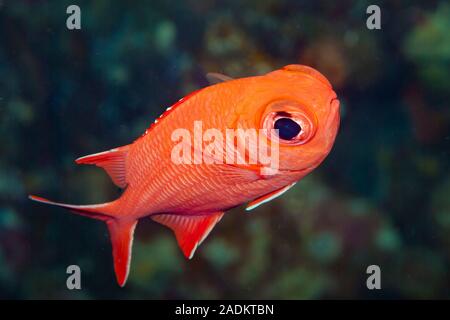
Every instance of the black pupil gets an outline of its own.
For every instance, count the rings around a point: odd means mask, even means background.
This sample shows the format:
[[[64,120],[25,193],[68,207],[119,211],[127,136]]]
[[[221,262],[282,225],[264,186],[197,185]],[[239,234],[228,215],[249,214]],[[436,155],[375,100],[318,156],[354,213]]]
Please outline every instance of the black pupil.
[[[274,128],[279,130],[278,134],[280,138],[286,140],[290,140],[297,136],[301,129],[300,125],[296,122],[288,118],[281,118],[277,120],[276,119],[274,126]]]

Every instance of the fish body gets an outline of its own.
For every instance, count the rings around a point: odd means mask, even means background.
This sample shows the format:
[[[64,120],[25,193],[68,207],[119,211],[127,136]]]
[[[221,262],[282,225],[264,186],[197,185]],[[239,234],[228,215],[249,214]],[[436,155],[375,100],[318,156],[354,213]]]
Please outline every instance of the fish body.
[[[121,287],[125,284],[129,271],[133,233],[138,220],[147,216],[172,229],[185,256],[191,259],[196,249],[228,209],[250,202],[247,209],[251,209],[280,195],[320,164],[331,150],[339,125],[339,102],[328,80],[316,70],[302,65],[290,65],[265,75],[236,79],[226,77],[224,81],[192,93],[169,108],[155,121],[145,133],[131,144],[77,159],[78,164],[94,164],[106,170],[115,184],[125,189],[118,199],[105,204],[78,206],[53,202],[36,196],[29,196],[33,200],[63,207],[85,216],[105,221],[111,237],[116,278]],[[230,132],[257,132],[247,140],[240,140],[237,136],[227,139]],[[252,156],[258,147],[267,151],[265,160]],[[278,157],[270,161],[269,153]],[[213,134],[204,139],[208,132]]]

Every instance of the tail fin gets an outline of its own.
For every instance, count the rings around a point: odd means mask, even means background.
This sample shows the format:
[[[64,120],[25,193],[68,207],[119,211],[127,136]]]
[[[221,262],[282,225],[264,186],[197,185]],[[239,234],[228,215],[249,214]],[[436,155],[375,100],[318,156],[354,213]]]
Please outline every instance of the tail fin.
[[[107,223],[108,228],[112,244],[114,264],[114,268],[117,281],[119,286],[123,287],[127,280],[130,268],[131,257],[134,232],[137,222],[137,220],[127,221],[109,220],[105,223]]]
[[[74,205],[55,202],[36,196],[30,195],[29,199],[39,202],[64,208],[72,211],[77,214],[106,222],[110,236],[112,247],[115,273],[118,284],[122,287],[125,285],[128,275],[130,267],[131,255],[134,230],[138,220],[119,218],[115,213],[115,201],[103,204],[89,205]]]
[[[44,198],[32,195],[30,194],[29,199],[34,201],[64,208],[70,210],[75,213],[84,216],[104,221],[109,219],[114,218],[113,215],[107,213],[112,205],[113,202],[101,204],[91,205],[74,205],[56,202],[54,202]]]

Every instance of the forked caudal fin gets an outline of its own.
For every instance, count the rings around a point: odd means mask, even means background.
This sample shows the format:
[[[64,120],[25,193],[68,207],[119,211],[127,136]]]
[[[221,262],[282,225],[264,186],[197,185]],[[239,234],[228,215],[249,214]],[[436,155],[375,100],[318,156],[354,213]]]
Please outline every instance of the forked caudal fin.
[[[138,220],[125,221],[115,220],[106,220],[111,240],[113,253],[114,267],[116,278],[119,286],[123,287],[127,280],[130,268],[134,231]]]
[[[106,222],[110,236],[112,247],[115,273],[118,284],[122,287],[125,285],[128,275],[130,266],[133,238],[134,230],[138,221],[130,218],[130,220],[118,218],[116,211],[116,207],[115,202],[93,205],[74,205],[55,202],[39,197],[30,195],[29,197],[31,200],[68,209],[79,215],[85,216]]]
[[[61,207],[69,210],[77,214],[95,219],[104,221],[109,219],[114,218],[113,210],[111,210],[114,202],[106,203],[102,204],[88,205],[75,205],[63,203],[56,202],[37,196],[29,195],[29,199],[38,202],[50,205]]]
[[[37,196],[28,196],[31,200],[64,208],[72,211],[77,214],[104,221],[107,225],[112,245],[115,275],[118,283],[122,288],[125,284],[129,273],[132,249],[134,231],[137,224],[137,219],[121,218],[118,214],[115,201],[108,203],[93,205],[74,205],[56,202],[51,201]],[[177,241],[183,253],[187,258],[191,259],[195,253],[196,249],[204,240],[215,226],[221,219],[224,213],[222,212],[216,212],[205,215],[192,215],[158,214],[151,217],[154,221],[158,222],[170,228],[174,231]]]

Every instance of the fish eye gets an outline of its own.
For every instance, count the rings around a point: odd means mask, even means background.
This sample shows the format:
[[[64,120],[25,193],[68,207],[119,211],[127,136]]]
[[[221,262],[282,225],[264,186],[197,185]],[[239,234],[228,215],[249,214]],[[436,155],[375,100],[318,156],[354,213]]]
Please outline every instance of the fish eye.
[[[286,140],[291,140],[297,136],[301,131],[302,129],[300,125],[296,122],[293,120],[289,118],[278,118],[274,123],[274,129],[278,130],[278,135],[281,139]]]
[[[277,139],[281,144],[294,145],[298,145],[306,143],[314,136],[316,129],[316,122],[314,117],[304,108],[295,102],[287,101],[280,101],[269,106],[271,110],[264,118],[263,122],[263,126],[269,139]]]

